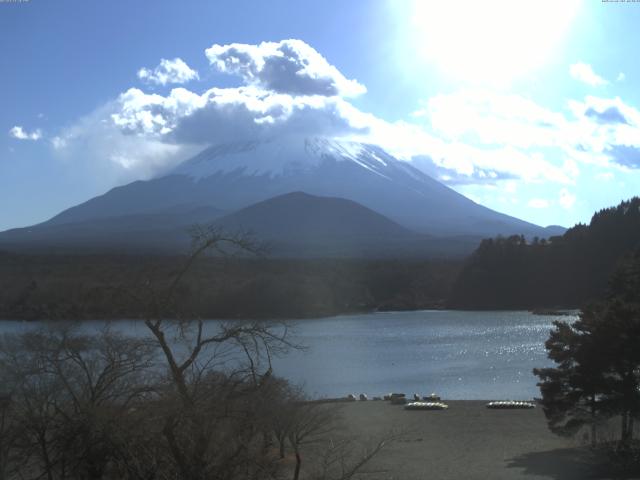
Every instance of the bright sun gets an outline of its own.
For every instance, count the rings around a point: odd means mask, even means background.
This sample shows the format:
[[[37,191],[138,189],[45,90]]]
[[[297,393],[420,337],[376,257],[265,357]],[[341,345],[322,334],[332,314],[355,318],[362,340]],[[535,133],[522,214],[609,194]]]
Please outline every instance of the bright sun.
[[[414,27],[416,48],[425,60],[433,63],[446,74],[456,79],[479,83],[505,84],[540,67],[561,42],[580,6],[580,0],[470,0],[446,1],[414,0],[412,20]]]

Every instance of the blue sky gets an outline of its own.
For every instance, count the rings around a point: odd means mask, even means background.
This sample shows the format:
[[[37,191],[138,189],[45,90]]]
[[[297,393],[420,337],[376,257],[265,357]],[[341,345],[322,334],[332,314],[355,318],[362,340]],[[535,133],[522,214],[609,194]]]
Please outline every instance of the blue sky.
[[[305,133],[353,138],[378,144],[485,206],[543,225],[587,222],[594,211],[640,193],[640,64],[636,61],[640,35],[640,3],[562,1],[512,2],[499,0],[478,2],[348,1],[260,1],[208,2],[32,0],[0,4],[1,73],[0,108],[0,229],[34,224],[120,184],[158,175],[209,144],[235,137],[303,129]],[[310,70],[303,87],[269,73],[274,60],[291,62],[305,60]],[[318,86],[331,85],[330,92],[317,90]]]

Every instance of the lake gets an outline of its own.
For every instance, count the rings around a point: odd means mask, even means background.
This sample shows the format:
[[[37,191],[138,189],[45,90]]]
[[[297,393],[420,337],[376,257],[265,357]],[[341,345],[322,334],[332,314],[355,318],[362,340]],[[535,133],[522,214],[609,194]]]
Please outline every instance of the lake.
[[[531,399],[539,394],[532,368],[550,365],[544,346],[554,320],[574,321],[574,317],[539,316],[526,312],[413,311],[375,313],[293,321],[293,340],[308,347],[306,351],[296,351],[274,361],[274,373],[302,385],[308,394],[315,397],[365,393],[371,397],[393,391],[424,394],[434,392],[446,399]],[[113,322],[117,329],[134,335],[145,334],[145,325],[132,321]],[[38,324],[4,321],[0,325],[0,332],[16,332]],[[82,324],[87,329],[99,328],[104,322],[88,321]]]

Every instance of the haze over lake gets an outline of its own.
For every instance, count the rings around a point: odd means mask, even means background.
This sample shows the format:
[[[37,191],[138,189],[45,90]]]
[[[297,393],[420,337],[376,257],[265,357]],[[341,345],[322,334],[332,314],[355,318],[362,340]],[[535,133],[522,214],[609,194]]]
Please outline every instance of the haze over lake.
[[[314,397],[329,397],[363,393],[373,396],[395,391],[424,394],[434,392],[447,399],[527,399],[540,395],[531,369],[550,364],[543,346],[554,319],[573,321],[572,317],[540,316],[521,311],[480,312],[472,311],[414,311],[410,312],[389,312],[292,321],[292,340],[308,347],[305,351],[295,351],[274,361],[274,372],[304,386],[305,392]],[[144,324],[134,321],[113,321],[117,330],[134,335],[146,334]],[[16,332],[43,324],[6,321],[0,323],[0,333]],[[87,321],[82,323],[82,328],[99,329],[105,322]],[[212,326],[217,322],[213,320],[207,323]]]

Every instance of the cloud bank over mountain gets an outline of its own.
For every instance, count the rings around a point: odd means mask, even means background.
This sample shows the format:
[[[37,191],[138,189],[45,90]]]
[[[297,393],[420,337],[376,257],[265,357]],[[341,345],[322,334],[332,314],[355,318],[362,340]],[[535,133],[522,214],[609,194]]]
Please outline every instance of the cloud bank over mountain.
[[[253,85],[265,90],[284,94],[310,96],[316,95],[327,96],[353,97],[366,92],[366,88],[355,80],[349,80],[314,49],[301,40],[290,39],[279,42],[263,42],[258,45],[239,44],[221,45],[216,44],[205,50],[205,54],[213,67],[222,72],[241,76],[246,84]]]
[[[355,108],[345,98],[365,93],[366,89],[355,80],[348,79],[315,50],[301,40],[286,40],[277,43],[214,45],[205,51],[214,71],[240,77],[243,84],[237,87],[218,88],[214,86],[199,93],[184,87],[173,88],[164,94],[145,91],[138,87],[133,87],[52,138],[50,142],[58,154],[70,160],[88,158],[106,168],[110,165],[120,172],[122,179],[148,178],[169,168],[200,150],[212,144],[289,134],[341,137],[367,134],[376,118]],[[163,60],[154,70],[142,69],[137,74],[144,83],[162,86],[172,83],[184,83],[198,78],[198,74],[179,58],[171,61]]]
[[[571,191],[581,173],[581,166],[587,164],[622,170],[640,168],[640,111],[617,98],[587,96],[582,100],[568,100],[564,110],[553,111],[522,95],[481,89],[463,89],[430,97],[406,120],[390,122],[358,109],[351,100],[366,93],[366,87],[343,73],[311,46],[300,39],[254,44],[215,44],[204,51],[214,75],[207,75],[187,89],[186,84],[200,79],[200,75],[179,58],[163,60],[153,69],[143,68],[138,71],[139,80],[155,89],[151,92],[133,85],[117,97],[51,138],[51,144],[57,154],[71,161],[95,162],[103,170],[113,169],[122,181],[151,177],[163,172],[207,146],[245,139],[257,139],[289,134],[351,139],[377,144],[403,160],[410,161],[433,177],[450,185],[498,185],[516,180],[527,182],[550,182],[566,189],[565,199],[573,198]],[[574,64],[569,71],[573,77],[591,86],[604,86],[589,65]],[[240,85],[223,87],[204,84],[220,77],[221,73],[239,81]],[[575,199],[558,203],[570,209]],[[166,87],[177,83],[186,85],[174,88]],[[539,208],[546,202],[532,202]]]

